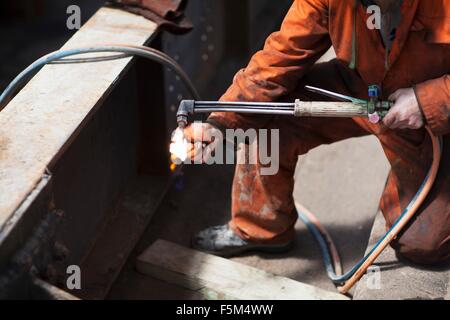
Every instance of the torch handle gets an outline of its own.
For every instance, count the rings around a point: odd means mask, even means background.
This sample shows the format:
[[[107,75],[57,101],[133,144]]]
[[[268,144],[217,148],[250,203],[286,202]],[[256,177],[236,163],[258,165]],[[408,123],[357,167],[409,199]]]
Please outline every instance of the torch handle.
[[[368,109],[367,105],[357,104],[350,102],[312,102],[296,100],[295,103],[295,108],[294,115],[297,117],[341,117],[345,118],[354,117],[368,117]]]

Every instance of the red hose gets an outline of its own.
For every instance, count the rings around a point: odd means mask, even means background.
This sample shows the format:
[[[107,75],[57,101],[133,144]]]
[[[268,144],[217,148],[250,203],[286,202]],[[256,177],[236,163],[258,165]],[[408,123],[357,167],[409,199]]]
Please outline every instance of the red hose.
[[[416,199],[411,207],[386,235],[384,238],[356,271],[342,286],[338,287],[339,292],[346,294],[361,278],[367,271],[367,270],[384,250],[398,235],[416,213],[428,195],[436,179],[441,160],[441,152],[442,154],[440,138],[435,136],[427,126],[427,131],[430,135],[433,147],[433,161],[426,181]],[[307,217],[310,221],[319,231],[326,240],[333,264],[334,270],[337,275],[342,275],[342,266],[337,248],[332,238],[316,217],[307,209],[299,203],[295,203],[297,210]]]

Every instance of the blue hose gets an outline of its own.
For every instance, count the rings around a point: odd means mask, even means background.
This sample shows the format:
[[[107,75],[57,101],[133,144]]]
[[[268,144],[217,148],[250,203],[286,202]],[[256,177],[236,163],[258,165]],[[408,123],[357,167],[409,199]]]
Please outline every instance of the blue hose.
[[[91,47],[58,51],[49,54],[37,60],[20,73],[7,87],[0,96],[0,110],[2,110],[16,92],[19,87],[23,84],[45,65],[57,61],[65,61],[61,59],[66,57],[89,53],[112,52],[118,52],[132,55],[136,55],[151,59],[160,63],[174,70],[180,77],[195,100],[200,100],[200,97],[190,79],[177,63],[168,56],[163,53],[153,49],[144,47],[112,46],[100,46],[98,47]],[[116,58],[124,58],[122,55]]]
[[[399,224],[415,203],[430,178],[430,173],[428,173],[421,186],[411,201],[399,217],[391,228],[363,258],[353,267],[349,271],[342,275],[337,275],[334,269],[329,247],[325,237],[317,227],[317,226],[310,221],[308,217],[301,212],[298,212],[299,218],[303,221],[318,243],[322,254],[327,274],[330,279],[334,284],[338,285],[342,284],[353,276],[357,270],[361,267],[371,254],[375,251],[390,232],[394,228]],[[439,136],[439,141],[441,152],[443,148],[443,138]]]

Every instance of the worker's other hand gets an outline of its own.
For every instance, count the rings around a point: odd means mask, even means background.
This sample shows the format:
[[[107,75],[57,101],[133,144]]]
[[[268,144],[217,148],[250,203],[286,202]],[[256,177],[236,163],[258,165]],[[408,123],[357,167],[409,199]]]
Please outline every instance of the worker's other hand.
[[[208,163],[208,161],[214,153],[215,149],[220,146],[224,138],[222,132],[211,124],[207,123],[194,122],[185,128],[184,131],[185,138],[188,142],[187,153],[188,158],[197,163]]]
[[[391,129],[421,129],[424,125],[424,118],[422,113],[415,93],[413,88],[409,88],[407,89],[400,89],[393,93],[389,98],[394,104],[386,116],[383,120],[384,125]]]

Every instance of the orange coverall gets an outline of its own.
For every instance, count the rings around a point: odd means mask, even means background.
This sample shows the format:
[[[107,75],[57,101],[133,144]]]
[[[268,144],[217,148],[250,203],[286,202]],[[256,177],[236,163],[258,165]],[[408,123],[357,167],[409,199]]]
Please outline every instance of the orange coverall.
[[[450,18],[450,0],[404,0],[401,7],[402,17],[391,52],[388,57],[378,29],[370,30],[366,23],[370,16],[361,2],[352,0],[295,0],[279,31],[269,36],[263,49],[255,54],[246,68],[238,72],[231,86],[221,99],[225,101],[279,101],[297,98],[309,100],[327,100],[303,91],[305,83],[361,98],[367,98],[367,87],[371,84],[380,85],[384,99],[400,88],[414,88],[427,124],[435,134],[444,136],[443,158],[437,180],[425,203],[408,227],[392,245],[401,255],[418,263],[430,264],[446,260],[450,257],[450,136]],[[294,118],[275,116],[255,116],[233,113],[212,113],[208,119],[210,123],[227,128],[276,128],[280,130],[280,171],[274,176],[260,176],[259,165],[238,165],[234,177],[232,196],[232,218],[230,225],[235,232],[245,239],[257,242],[284,243],[292,239],[297,218],[293,202],[294,172],[298,156],[322,144],[327,144],[348,138],[373,134],[378,137],[392,168],[380,204],[388,228],[392,225],[417,191],[431,164],[431,144],[425,130],[392,130],[369,123],[366,119]],[[314,64],[332,45],[338,58],[328,63]],[[354,61],[354,68],[349,68],[350,61]]]

